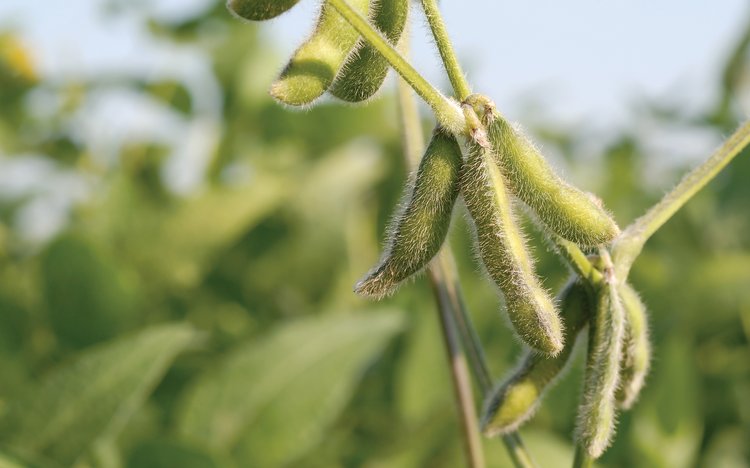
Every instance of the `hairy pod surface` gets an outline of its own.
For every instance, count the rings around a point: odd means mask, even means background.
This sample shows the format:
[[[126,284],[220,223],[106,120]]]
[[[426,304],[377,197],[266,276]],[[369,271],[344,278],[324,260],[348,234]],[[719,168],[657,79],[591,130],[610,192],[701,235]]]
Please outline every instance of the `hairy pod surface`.
[[[435,130],[418,168],[405,205],[390,227],[384,255],[378,265],[355,286],[355,292],[361,295],[380,298],[393,292],[398,284],[423,268],[438,252],[444,241],[450,225],[452,210],[459,192],[459,175],[462,162],[461,150],[454,136],[439,127]]]
[[[590,246],[606,243],[614,239],[620,231],[612,217],[606,212],[597,198],[572,186],[559,177],[533,144],[523,135],[513,128],[511,124],[495,112],[485,112],[483,120],[487,126],[490,141],[497,156],[497,160],[508,180],[510,190],[536,213],[543,224],[549,229],[564,238],[581,245]]]
[[[329,88],[345,62],[347,57],[354,47],[359,37],[358,33],[328,2],[324,2],[316,28],[312,35],[303,45],[298,48],[278,79],[272,84],[270,93],[276,99],[286,104],[297,106],[309,104],[326,92]],[[369,0],[350,0],[351,6],[366,16],[370,4]]]
[[[579,408],[576,429],[576,438],[591,457],[598,458],[609,445],[616,426],[616,407],[615,396],[619,381],[619,373],[622,354],[622,342],[624,334],[624,310],[615,285],[606,281],[597,292],[597,302],[594,315],[589,323],[589,342],[582,400]]]
[[[619,291],[625,313],[625,334],[623,342],[623,353],[621,365],[620,385],[616,396],[618,405],[623,409],[630,409],[637,399],[643,386],[650,367],[651,349],[648,334],[648,326],[646,308],[635,290],[628,283],[620,285]]]
[[[585,285],[577,281],[570,281],[560,293],[561,315],[565,328],[565,345],[561,353],[554,357],[546,356],[535,352],[527,351],[519,368],[502,383],[485,402],[481,424],[483,433],[489,437],[514,431],[522,424],[532,417],[538,407],[544,393],[565,367],[572,353],[577,335],[585,326],[591,313],[593,302]]]
[[[227,0],[226,5],[229,11],[239,18],[252,21],[262,21],[274,18],[280,15],[290,9],[297,4],[299,0]]]
[[[359,49],[352,53],[340,74],[336,78],[330,90],[331,94],[342,100],[350,102],[359,102],[369,99],[380,89],[386,77],[389,67],[387,60],[373,47],[369,44],[363,44]],[[405,26],[409,10],[409,0],[380,0],[374,5],[375,13],[373,19],[374,24],[394,46],[398,43]]]
[[[468,154],[462,169],[461,180],[461,192],[467,208],[474,222],[478,251],[488,274],[504,294],[508,316],[519,337],[531,347],[546,354],[555,355],[563,349],[563,337],[562,324],[552,301],[547,292],[541,285],[534,271],[532,260],[528,252],[522,232],[514,216],[504,177],[495,163],[491,149],[481,143],[485,139],[473,137],[468,140]]]

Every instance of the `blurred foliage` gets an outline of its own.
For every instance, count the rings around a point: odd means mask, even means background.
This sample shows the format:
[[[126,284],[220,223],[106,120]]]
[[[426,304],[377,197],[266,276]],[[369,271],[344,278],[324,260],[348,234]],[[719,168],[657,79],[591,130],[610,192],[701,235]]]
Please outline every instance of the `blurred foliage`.
[[[438,324],[430,293],[421,279],[377,307],[354,296],[350,288],[378,257],[384,227],[399,198],[404,178],[394,100],[388,92],[364,108],[326,102],[305,112],[293,112],[274,104],[264,91],[279,63],[258,40],[256,28],[230,19],[219,2],[203,13],[174,23],[150,18],[147,26],[155,41],[189,48],[205,57],[220,93],[217,114],[205,110],[199,88],[176,78],[94,76],[79,82],[62,82],[37,75],[32,52],[11,31],[0,34],[0,172],[22,166],[34,171],[34,183],[22,190],[0,189],[0,466],[153,467],[333,467],[451,467],[461,465],[462,447]],[[632,280],[650,308],[655,357],[652,375],[634,411],[623,416],[616,442],[600,466],[750,467],[750,190],[750,156],[742,155],[653,238],[634,267]],[[698,116],[656,101],[637,108],[633,126],[604,136],[577,129],[537,126],[534,131],[571,166],[571,177],[600,195],[624,225],[646,209],[687,167],[678,163],[653,184],[653,157],[640,130],[645,126],[720,136],[738,124],[741,95],[748,87],[750,27],[728,56],[715,107]],[[81,118],[97,95],[113,91],[134,93],[178,122],[212,122],[216,138],[211,140],[200,182],[185,192],[169,185],[170,170],[185,163],[175,142],[153,137],[126,138],[108,156],[81,130]],[[459,213],[451,234],[469,304],[496,376],[514,366],[519,348],[499,316],[495,291],[476,273],[466,226]],[[564,466],[573,457],[570,440],[582,366],[579,357],[522,434],[541,466]],[[536,238],[541,271],[549,288],[559,288],[567,275],[563,267]],[[52,236],[29,237],[27,220],[62,219]],[[510,466],[500,443],[485,442],[490,466]],[[580,162],[593,137],[604,148],[593,166]],[[82,194],[67,204],[57,202],[71,190]]]

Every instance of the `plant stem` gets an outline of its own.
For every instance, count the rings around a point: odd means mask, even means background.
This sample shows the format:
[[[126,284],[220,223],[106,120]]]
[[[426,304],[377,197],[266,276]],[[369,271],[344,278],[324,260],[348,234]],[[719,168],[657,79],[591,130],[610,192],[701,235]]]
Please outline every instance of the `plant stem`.
[[[470,362],[473,368],[474,374],[481,388],[483,397],[487,396],[492,390],[492,380],[480,342],[464,303],[452,254],[449,248],[443,246],[436,264],[445,271],[453,288],[454,315],[461,331],[464,341],[464,345],[469,351]],[[461,68],[449,37],[436,0],[422,0],[422,6],[428,21],[442,60],[457,98],[462,101],[471,94],[471,89]],[[527,451],[518,433],[514,431],[503,436],[502,440],[514,465],[520,468],[532,468],[536,465]]]
[[[449,247],[443,247],[434,261],[434,268],[440,269],[444,279],[454,314],[454,319],[456,323],[473,373],[483,397],[491,392],[493,384],[482,346],[467,310],[461,290],[455,260]]]
[[[447,73],[457,98],[462,101],[468,97],[471,93],[470,87],[462,71],[447,33],[447,30],[438,6],[436,0],[422,0],[421,3],[443,62]]]
[[[458,104],[446,97],[417,72],[411,64],[398,52],[382,34],[369,23],[367,19],[351,7],[347,0],[326,0],[332,6],[361,34],[363,39],[371,45],[379,52],[426,103],[431,106],[439,123],[452,133],[457,134],[464,133],[464,120],[463,115]]]
[[[573,468],[589,468],[593,466],[594,459],[587,454],[585,449],[581,446],[577,446],[576,449],[573,464]]]
[[[684,177],[678,185],[644,215],[631,224],[619,237],[614,244],[613,253],[618,274],[620,278],[625,278],[633,262],[641,251],[644,244],[666,221],[694,195],[709,182],[736,156],[750,144],[750,122],[746,122],[737,130],[702,164],[694,169]]]
[[[441,249],[436,258],[427,268],[432,289],[443,291],[448,300],[452,317],[450,321],[441,320],[441,324],[455,326],[461,335],[461,340],[468,353],[468,361],[484,398],[492,389],[492,380],[480,341],[474,328],[464,302],[456,266],[450,247],[446,244]],[[403,80],[398,80],[398,97],[402,129],[402,139],[405,157],[411,169],[417,168],[424,149],[424,138],[415,99],[408,84]],[[519,468],[534,468],[535,464],[527,452],[519,435],[515,432],[503,436],[503,441],[515,466]],[[408,57],[409,53],[408,30],[403,33],[400,48],[402,55]],[[478,424],[470,430],[478,434]],[[459,378],[454,374],[454,381]],[[465,404],[459,403],[461,408]]]
[[[549,237],[559,255],[565,259],[577,275],[594,285],[602,282],[602,274],[591,263],[587,257],[579,247],[574,243],[552,233]]]
[[[475,468],[481,468],[485,466],[484,457],[474,402],[468,370],[464,356],[460,346],[455,323],[452,316],[451,301],[445,283],[445,279],[437,268],[429,268],[428,274],[435,298],[438,306],[442,332],[451,368],[452,379],[457,401],[465,438],[468,466]]]
[[[456,401],[462,423],[468,463],[471,466],[484,466],[484,461],[473,396],[465,359],[458,341],[455,316],[456,298],[460,293],[452,282],[452,272],[447,272],[442,262],[435,261],[427,267],[428,276],[437,304],[444,341],[449,360]],[[402,143],[407,164],[411,170],[416,169],[419,164],[425,145],[417,104],[411,89],[404,79],[399,79],[398,84],[398,97],[402,131]],[[408,56],[409,44],[409,32],[408,27],[403,33],[399,47],[403,56]],[[438,255],[441,259],[447,250],[442,248]]]

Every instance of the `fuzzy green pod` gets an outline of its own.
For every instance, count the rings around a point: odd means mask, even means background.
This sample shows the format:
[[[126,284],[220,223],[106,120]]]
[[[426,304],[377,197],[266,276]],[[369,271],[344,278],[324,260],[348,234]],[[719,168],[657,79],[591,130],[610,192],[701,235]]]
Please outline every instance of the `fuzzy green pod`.
[[[616,397],[620,408],[627,410],[634,404],[643,386],[650,367],[651,348],[648,335],[648,327],[646,309],[638,294],[628,283],[620,286],[619,291],[625,312],[625,334],[623,342],[623,353],[621,365],[620,384]]]
[[[461,173],[461,192],[466,206],[474,222],[478,251],[488,274],[504,294],[508,316],[519,337],[531,347],[544,353],[554,355],[563,349],[563,336],[562,325],[552,300],[547,292],[541,285],[534,271],[532,258],[528,252],[522,232],[514,216],[504,177],[494,160],[494,156],[480,127],[468,141],[468,154]],[[467,116],[475,115],[470,110]]]
[[[228,10],[234,15],[239,18],[251,21],[262,21],[271,19],[276,17],[287,11],[297,4],[300,0],[227,0],[226,5]]]
[[[364,44],[358,49],[352,53],[341,72],[336,78],[330,90],[333,95],[340,99],[350,102],[362,102],[373,96],[383,84],[389,69],[389,65],[387,61],[375,48],[368,44]],[[372,22],[394,46],[398,43],[405,26],[409,9],[409,0],[381,0],[374,6],[376,10]]]
[[[310,104],[328,90],[359,38],[359,34],[328,2],[324,2],[316,28],[312,35],[303,45],[299,47],[276,81],[272,84],[270,92],[273,97],[284,103],[295,106]],[[368,15],[370,0],[350,0],[350,5],[364,15]]]
[[[393,222],[390,228],[385,250],[380,263],[356,284],[355,292],[364,296],[380,298],[392,293],[400,283],[422,269],[437,253],[442,245],[449,229],[453,207],[459,191],[459,174],[462,163],[461,150],[454,136],[437,126],[420,163],[403,209]]]
[[[624,335],[624,313],[623,306],[615,286],[612,282],[606,281],[598,290],[595,314],[589,324],[589,342],[582,400],[579,408],[576,429],[576,439],[591,457],[598,458],[609,445],[616,426],[616,408],[615,395],[618,387],[620,364],[622,356],[622,342]]]
[[[592,246],[608,242],[614,239],[621,231],[611,216],[605,211],[596,197],[572,186],[559,177],[533,144],[493,109],[485,109],[483,120],[488,129],[489,139],[497,156],[498,162],[509,181],[510,190],[534,211],[543,224],[552,231],[564,238],[581,245]]]
[[[544,393],[564,369],[573,351],[576,336],[585,327],[593,304],[585,285],[577,281],[570,281],[560,293],[561,315],[565,328],[565,346],[559,355],[551,357],[527,351],[519,368],[498,387],[488,398],[485,403],[481,423],[483,433],[489,437],[514,431],[522,424],[532,417],[538,407]]]

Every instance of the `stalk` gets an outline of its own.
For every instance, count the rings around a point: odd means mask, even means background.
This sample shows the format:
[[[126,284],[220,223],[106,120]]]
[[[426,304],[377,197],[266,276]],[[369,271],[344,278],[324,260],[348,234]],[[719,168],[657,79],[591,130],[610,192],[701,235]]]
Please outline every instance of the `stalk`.
[[[375,48],[391,65],[396,71],[433,110],[437,119],[443,127],[455,134],[463,133],[465,125],[463,115],[457,103],[444,96],[421,75],[414,68],[390,43],[382,34],[369,23],[367,19],[352,7],[347,0],[327,0],[341,15],[345,19],[361,34],[362,38]]]
[[[476,332],[465,304],[453,255],[447,242],[427,269],[433,291],[440,290],[445,293],[450,305],[451,320],[440,319],[443,326],[452,326],[457,328],[464,346],[467,351],[466,355],[483,398],[491,392],[493,383],[481,343]],[[400,79],[398,83],[398,98],[403,128],[402,136],[405,156],[411,167],[416,167],[424,149],[424,139],[416,103],[405,79]],[[516,431],[503,436],[502,440],[514,465],[518,468],[534,468],[535,464]],[[408,44],[409,31],[405,31],[400,44],[401,53],[408,58],[409,42]],[[464,77],[451,49],[447,56],[452,58],[459,76]],[[468,430],[479,435],[474,408],[473,410],[475,425]],[[442,24],[441,15],[437,12],[432,15],[433,21]],[[451,45],[444,34],[444,44]],[[465,88],[468,97],[470,92],[467,84]],[[443,330],[444,335],[449,336],[448,330]],[[464,408],[464,404],[460,402],[459,407]],[[436,292],[436,300],[441,297]],[[467,440],[474,436],[466,435]],[[459,377],[454,374],[454,381]],[[442,280],[442,284],[435,283]],[[446,338],[446,345],[450,344]]]

